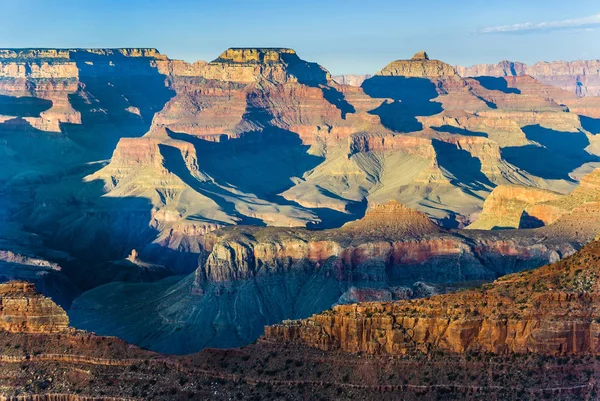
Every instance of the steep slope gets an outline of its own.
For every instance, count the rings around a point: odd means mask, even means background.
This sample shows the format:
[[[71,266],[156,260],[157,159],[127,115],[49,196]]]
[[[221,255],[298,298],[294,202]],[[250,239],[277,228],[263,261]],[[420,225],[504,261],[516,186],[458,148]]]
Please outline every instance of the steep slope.
[[[36,293],[34,286],[30,283],[17,281],[12,281],[5,284],[0,284],[0,331],[18,332],[25,333],[53,333],[62,331],[68,326],[69,320],[65,311],[50,300]]]
[[[484,203],[481,215],[471,224],[466,228],[473,229],[494,229],[517,228],[532,228],[530,227],[522,227],[527,225],[526,210],[530,207],[538,203],[557,199],[561,196],[560,194],[544,190],[525,187],[504,185],[496,187],[488,197]],[[543,225],[553,222],[548,220],[544,221],[536,217],[540,220],[538,224]]]
[[[363,244],[374,242],[378,228],[365,238],[347,227],[320,233],[289,227],[335,228],[362,217],[370,206],[394,200],[423,213],[445,228],[467,227],[480,213],[485,199],[498,185],[514,185],[569,194],[583,174],[597,163],[597,138],[590,124],[574,106],[593,114],[597,109],[592,97],[584,104],[573,94],[522,76],[488,80],[459,77],[453,67],[419,52],[413,59],[395,61],[357,87],[335,83],[323,66],[302,60],[293,50],[284,48],[231,48],[211,62],[187,63],[170,59],[153,49],[2,50],[0,86],[0,153],[6,166],[1,173],[0,217],[3,223],[0,235],[12,253],[37,255],[61,265],[62,269],[34,281],[66,285],[54,292],[66,297],[111,281],[152,281],[170,274],[187,274],[199,270],[202,274],[239,278],[256,267],[231,269],[227,256],[225,267],[200,268],[216,248],[230,240],[236,244],[218,252],[240,254],[265,242],[282,248],[291,237],[298,242],[298,260],[305,260],[310,244],[334,234],[334,245],[347,250],[344,234]],[[545,234],[556,240],[526,267],[563,255],[587,240],[597,221],[592,207],[584,203],[556,215],[563,225],[546,227]],[[450,246],[472,248],[485,234],[473,233],[460,240],[454,234],[429,232],[423,223],[419,228],[435,239],[421,246],[411,262],[435,259]],[[451,266],[476,266],[475,278],[493,279],[506,268],[488,268],[486,264],[455,256]],[[372,250],[388,255],[400,238],[389,235],[389,231],[406,229],[402,224],[383,229],[380,236],[388,245],[372,245]],[[331,293],[326,308],[339,299],[363,298],[363,293],[345,285]],[[378,259],[377,277],[397,277],[391,263]],[[22,252],[19,247],[33,237],[42,245],[33,252]],[[521,237],[510,232],[490,241],[520,243]],[[328,260],[308,257],[307,274]],[[230,229],[233,225],[271,226],[272,230]],[[444,280],[464,280],[469,274],[441,273]],[[588,217],[585,229],[578,229],[575,210]],[[287,272],[277,253],[272,262],[277,272]],[[408,235],[423,238],[409,227]],[[135,262],[124,259],[135,251]],[[412,275],[405,285],[412,286],[416,280]],[[328,249],[323,255],[339,257]],[[385,290],[377,296],[391,297]],[[231,231],[241,236],[232,240]]]

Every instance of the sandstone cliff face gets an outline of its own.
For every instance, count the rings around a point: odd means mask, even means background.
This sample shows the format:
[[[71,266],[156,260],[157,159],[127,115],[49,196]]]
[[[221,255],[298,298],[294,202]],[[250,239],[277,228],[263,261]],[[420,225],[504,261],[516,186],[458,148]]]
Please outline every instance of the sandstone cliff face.
[[[498,186],[486,200],[482,213],[475,222],[467,228],[472,229],[515,228],[531,228],[549,226],[549,230],[553,231],[557,229],[553,224],[566,229],[565,225],[569,225],[568,231],[578,228],[573,226],[574,219],[581,219],[578,231],[582,233],[593,234],[598,217],[596,213],[600,199],[598,189],[600,188],[598,179],[600,172],[598,168],[582,177],[579,185],[570,194],[564,195],[540,189],[528,188],[520,186]]]
[[[82,226],[74,214],[96,216],[103,226],[98,232],[107,233],[117,227],[142,226],[144,217],[148,226],[142,239],[118,240],[153,258],[164,244],[175,251],[200,249],[204,233],[228,225],[244,223],[283,226],[338,226],[356,217],[368,202],[381,203],[393,198],[425,212],[449,227],[462,227],[472,220],[495,185],[512,184],[543,187],[564,192],[574,184],[547,180],[542,167],[535,172],[505,156],[501,149],[526,147],[534,143],[531,125],[573,133],[582,131],[581,120],[562,105],[569,93],[537,83],[528,77],[511,77],[495,85],[457,76],[449,65],[428,58],[424,51],[371,79],[358,88],[333,82],[328,72],[317,64],[304,61],[292,49],[229,49],[211,63],[198,62],[193,64],[172,60],[152,49],[27,50],[2,52],[8,66],[39,62],[66,69],[47,73],[56,80],[17,75],[0,81],[0,90],[13,100],[21,95],[51,101],[51,107],[33,116],[0,116],[2,127],[17,132],[26,128],[37,138],[50,130],[58,135],[42,138],[77,159],[57,156],[61,152],[36,152],[32,160],[44,159],[45,164],[58,172],[113,155],[110,165],[83,180],[90,189],[101,179],[105,193],[84,189],[86,202],[71,216],[51,216],[46,206],[62,203],[52,198],[53,189],[38,191],[28,224],[38,231],[54,232],[57,243],[71,243]],[[98,206],[102,194],[107,199],[140,197],[148,203],[115,213]],[[7,177],[30,167],[21,165],[27,157],[13,157],[28,149],[18,143],[15,134],[5,148],[11,162]],[[82,196],[77,188],[61,199]],[[56,221],[71,222],[62,229],[54,227]],[[112,256],[120,259],[132,250],[127,249]],[[152,244],[140,243],[154,235]],[[292,204],[280,204],[280,195]],[[135,208],[129,220],[125,214]],[[508,149],[516,155],[520,149]]]
[[[598,272],[600,257],[600,244],[595,242],[574,255],[559,262],[530,272],[507,276],[477,291],[467,291],[415,301],[401,301],[393,303],[370,303],[337,306],[333,310],[302,321],[289,321],[265,329],[265,338],[269,340],[299,342],[326,350],[340,349],[351,352],[361,351],[373,354],[400,354],[418,350],[429,353],[435,350],[444,350],[456,352],[479,351],[499,353],[524,353],[531,352],[548,355],[575,354],[599,354],[600,326],[597,322]]]
[[[278,48],[230,48],[213,61],[207,64],[203,71],[203,76],[207,79],[245,83],[255,82],[261,78],[278,83],[293,82],[303,82],[322,83],[330,79],[329,73],[324,69],[316,64],[303,62],[292,49]]]
[[[14,281],[0,284],[0,330],[23,333],[54,333],[64,331],[68,326],[69,320],[64,310],[58,306],[51,300],[38,294],[32,284],[25,282]]]
[[[363,219],[348,223],[338,229],[315,232],[300,230],[248,230],[242,229],[226,230],[206,237],[203,245],[207,252],[195,274],[196,285],[201,286],[206,282],[227,282],[296,271],[317,270],[322,266],[333,262],[336,277],[341,280],[365,273],[375,263],[385,266],[384,276],[392,278],[415,276],[427,281],[464,280],[487,277],[489,273],[484,254],[512,255],[524,260],[540,258],[550,260],[554,251],[547,247],[513,241],[506,242],[498,238],[474,237],[469,242],[445,232],[433,223],[425,214],[392,201],[384,205],[376,205],[370,208]],[[451,264],[455,258],[463,258],[461,277],[451,278],[456,274],[438,264],[442,259]],[[438,271],[439,276],[435,279],[433,271]]]
[[[361,229],[336,231],[333,240],[302,230],[277,231],[275,240],[242,228],[244,237],[214,239],[210,232],[232,225],[264,225],[282,227],[338,227],[363,215],[366,206],[396,200],[429,215],[446,228],[466,227],[481,210],[483,201],[498,184],[545,188],[566,193],[576,185],[568,175],[583,164],[594,160],[591,131],[583,126],[590,122],[569,111],[577,96],[522,76],[490,81],[460,78],[450,66],[419,54],[363,82],[361,88],[335,83],[323,67],[303,60],[291,49],[231,49],[209,63],[173,61],[151,49],[40,51],[7,52],[2,60],[10,68],[47,62],[51,79],[18,74],[0,80],[0,129],[7,139],[0,147],[6,166],[0,173],[2,180],[12,186],[10,216],[47,239],[47,243],[86,260],[84,269],[97,269],[91,265],[122,259],[136,249],[142,262],[165,265],[175,273],[195,272],[201,256],[200,283],[221,283],[288,272],[311,272],[332,261],[328,278],[356,276],[369,278],[367,260],[381,266],[372,277],[403,276],[389,260],[407,262],[410,285],[421,276],[417,264],[425,263],[424,278],[438,271],[445,280],[495,276],[478,257],[472,245],[447,234],[437,234],[425,221],[407,228],[402,224],[365,226],[371,237],[360,240]],[[552,239],[585,241],[597,220],[592,220],[584,234],[574,228],[575,217],[570,216],[568,236],[552,233]],[[533,266],[550,257],[550,247],[518,262],[521,267]],[[410,233],[425,232],[417,240],[386,236],[393,230]],[[558,206],[544,212],[548,220],[564,216]],[[439,257],[453,259],[444,269]],[[347,244],[342,235],[352,236],[356,243]],[[468,274],[459,271],[462,262],[469,266]],[[20,188],[12,182],[32,183]],[[531,163],[540,157],[545,163]]]

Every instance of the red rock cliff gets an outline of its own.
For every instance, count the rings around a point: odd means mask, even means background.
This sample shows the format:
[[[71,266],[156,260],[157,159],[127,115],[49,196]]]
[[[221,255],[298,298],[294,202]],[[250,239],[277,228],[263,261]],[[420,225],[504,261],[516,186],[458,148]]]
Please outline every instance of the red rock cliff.
[[[549,355],[572,354],[600,354],[600,242],[593,242],[574,255],[554,264],[532,271],[506,276],[478,290],[471,290],[419,300],[384,303],[369,303],[337,306],[332,310],[301,321],[288,321],[265,329],[266,340],[299,342],[326,350],[340,349],[351,352],[361,351],[373,354],[401,354],[418,349],[426,353],[436,349],[456,352],[481,351],[500,353],[524,353],[531,352]]]

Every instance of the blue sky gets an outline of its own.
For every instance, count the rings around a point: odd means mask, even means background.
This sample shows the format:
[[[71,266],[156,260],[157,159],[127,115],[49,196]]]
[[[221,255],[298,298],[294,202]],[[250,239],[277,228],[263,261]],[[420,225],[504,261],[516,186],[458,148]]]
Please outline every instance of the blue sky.
[[[432,57],[454,64],[468,65],[507,59],[526,62],[600,58],[600,1],[596,0],[417,0],[405,1],[311,0],[297,1],[253,0],[0,0],[0,47],[155,47],[172,58],[189,60],[212,60],[228,47],[278,46],[294,48],[303,59],[320,63],[335,74],[375,72],[392,60],[409,57],[419,50],[426,50]]]

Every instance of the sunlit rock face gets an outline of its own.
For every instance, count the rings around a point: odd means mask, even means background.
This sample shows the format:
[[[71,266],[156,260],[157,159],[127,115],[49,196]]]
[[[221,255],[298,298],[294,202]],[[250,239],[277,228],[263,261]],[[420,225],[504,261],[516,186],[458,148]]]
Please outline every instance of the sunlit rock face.
[[[595,169],[582,178],[578,187],[569,194],[563,195],[549,191],[519,186],[498,186],[486,200],[481,215],[467,228],[472,229],[516,228],[532,228],[553,225],[560,226],[566,224],[568,220],[580,218],[579,231],[584,232],[593,232],[597,220],[596,211],[600,201],[599,184],[600,169]],[[554,226],[547,229],[555,230]]]
[[[68,327],[69,321],[66,312],[51,300],[37,293],[33,284],[27,282],[17,281],[11,281],[11,282],[0,284],[0,331],[5,331],[23,333],[54,333],[63,331]]]
[[[588,245],[574,255],[554,264],[542,267],[534,271],[506,276],[480,289],[438,296],[423,300],[343,305],[305,320],[292,321],[266,328],[265,335],[267,340],[299,342],[325,350],[363,351],[372,354],[403,354],[413,351],[430,352],[441,350],[456,352],[533,353],[548,355],[597,355],[600,351],[596,340],[600,327],[597,322],[599,310],[593,306],[598,292],[597,273],[600,250],[598,241]]]
[[[431,60],[425,51],[417,52],[410,60],[398,60],[390,63],[375,75],[384,76],[422,77],[433,77],[454,76],[458,75],[454,68],[448,64],[438,60]]]

